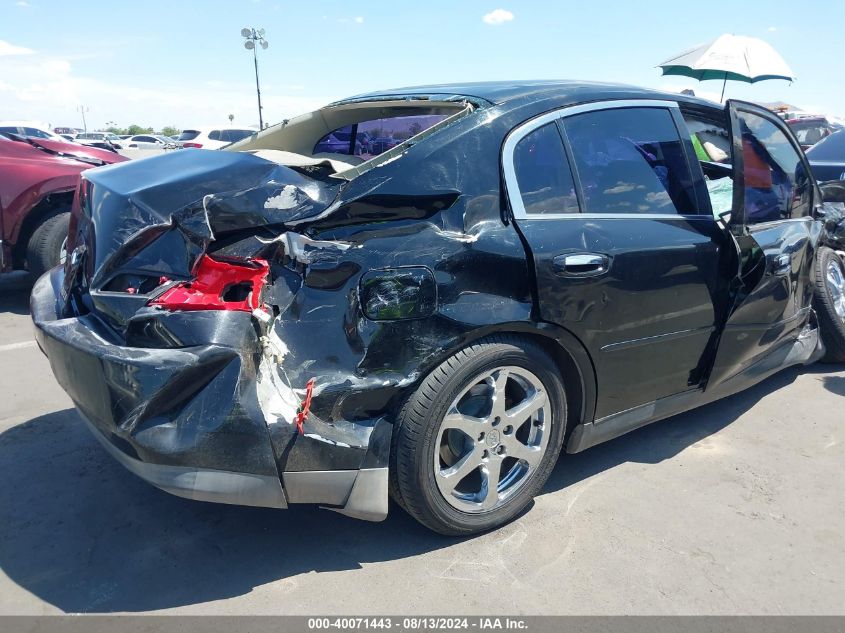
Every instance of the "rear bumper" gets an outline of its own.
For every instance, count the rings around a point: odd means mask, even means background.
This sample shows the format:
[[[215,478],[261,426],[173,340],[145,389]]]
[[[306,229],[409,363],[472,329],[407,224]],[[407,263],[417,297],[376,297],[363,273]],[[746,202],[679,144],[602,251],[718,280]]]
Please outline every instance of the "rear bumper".
[[[291,433],[283,451],[276,449],[256,396],[253,356],[218,343],[166,349],[128,347],[115,340],[114,333],[93,315],[59,318],[63,271],[57,267],[40,278],[33,288],[30,305],[36,340],[49,360],[56,379],[70,397],[93,433],[111,455],[136,475],[163,490],[190,499],[242,505],[285,508],[291,503],[318,503],[359,519],[382,520],[387,514],[387,458],[385,438],[389,438],[389,425],[381,419],[366,436],[354,463],[358,468],[326,469],[312,457],[314,440]],[[320,442],[321,456],[327,452],[326,462],[350,463],[349,449]],[[282,464],[293,464],[297,472],[287,472]],[[342,455],[343,459],[332,459],[334,453]]]
[[[83,417],[88,427],[107,452],[128,470],[142,479],[166,492],[185,498],[202,501],[266,507],[287,508],[287,502],[278,477],[266,476],[181,466],[147,463],[131,457],[111,444],[96,427]]]

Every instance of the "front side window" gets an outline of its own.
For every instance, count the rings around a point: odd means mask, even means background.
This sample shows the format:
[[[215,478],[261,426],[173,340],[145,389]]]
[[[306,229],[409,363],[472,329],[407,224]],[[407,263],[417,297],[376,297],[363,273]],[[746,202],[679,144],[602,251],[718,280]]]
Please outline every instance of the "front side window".
[[[527,215],[542,215],[579,212],[579,208],[572,175],[560,134],[555,123],[549,123],[529,133],[518,142],[514,150],[513,163],[520,196]]]
[[[697,212],[690,173],[683,145],[670,111],[664,108],[642,107],[600,110],[571,116],[563,120],[583,192],[585,213],[677,214],[693,214]]]
[[[221,140],[220,136],[221,136],[220,130],[212,130],[208,135],[209,140],[215,141],[219,141]]]
[[[688,112],[684,118],[695,153],[703,173],[712,211],[715,218],[727,220],[733,208],[733,182],[731,137],[724,119],[711,113],[711,116],[701,116]]]
[[[779,220],[806,215],[809,207],[809,181],[799,154],[787,137],[774,123],[756,114],[739,110],[737,116],[741,135],[746,219],[749,224]]]

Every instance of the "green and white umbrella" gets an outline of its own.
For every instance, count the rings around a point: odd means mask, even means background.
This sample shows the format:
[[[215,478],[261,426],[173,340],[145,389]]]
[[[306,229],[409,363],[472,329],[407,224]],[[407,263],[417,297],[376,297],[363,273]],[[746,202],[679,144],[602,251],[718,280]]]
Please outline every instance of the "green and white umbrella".
[[[756,38],[725,34],[708,44],[698,46],[666,60],[658,66],[663,71],[663,75],[673,75],[689,77],[701,81],[723,79],[722,100],[727,80],[740,81],[750,83],[773,79],[794,80],[795,75],[780,55],[768,43]]]

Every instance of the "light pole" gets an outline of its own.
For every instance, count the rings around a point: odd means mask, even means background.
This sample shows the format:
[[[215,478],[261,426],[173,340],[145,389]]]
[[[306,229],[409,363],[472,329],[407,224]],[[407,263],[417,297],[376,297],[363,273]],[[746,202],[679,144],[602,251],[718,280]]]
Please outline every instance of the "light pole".
[[[86,106],[82,105],[81,104],[77,110],[81,113],[83,120],[84,131],[87,135],[87,125],[85,117],[85,114],[90,111],[90,108]]]
[[[245,38],[244,47],[248,50],[253,50],[258,105],[259,119],[259,126],[260,130],[264,130],[259,79],[257,56],[257,48],[260,44],[261,48],[266,50],[269,44],[264,37],[266,31],[262,28],[257,29],[244,27],[241,31],[241,35]]]

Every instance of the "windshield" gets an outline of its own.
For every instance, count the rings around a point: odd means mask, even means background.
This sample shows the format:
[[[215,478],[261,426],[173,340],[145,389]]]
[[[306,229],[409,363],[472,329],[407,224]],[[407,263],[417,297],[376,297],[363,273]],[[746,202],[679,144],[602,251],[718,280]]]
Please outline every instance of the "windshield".
[[[807,151],[807,157],[812,161],[834,161],[845,162],[845,130],[841,130],[827,137]]]

